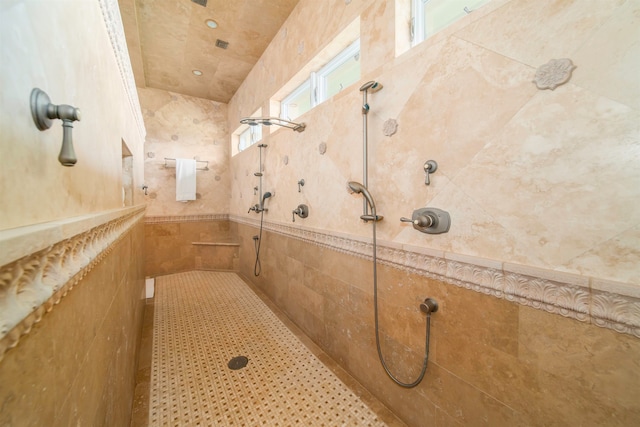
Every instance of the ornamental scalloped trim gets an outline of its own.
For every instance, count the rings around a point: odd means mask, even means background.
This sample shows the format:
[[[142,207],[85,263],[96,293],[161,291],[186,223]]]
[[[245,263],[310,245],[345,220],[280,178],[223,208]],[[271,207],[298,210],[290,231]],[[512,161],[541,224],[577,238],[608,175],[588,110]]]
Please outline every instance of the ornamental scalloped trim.
[[[533,81],[536,85],[538,89],[549,89],[553,90],[557,87],[569,81],[571,77],[572,72],[576,67],[569,58],[563,58],[561,59],[553,59],[541,66],[536,71],[535,78]]]

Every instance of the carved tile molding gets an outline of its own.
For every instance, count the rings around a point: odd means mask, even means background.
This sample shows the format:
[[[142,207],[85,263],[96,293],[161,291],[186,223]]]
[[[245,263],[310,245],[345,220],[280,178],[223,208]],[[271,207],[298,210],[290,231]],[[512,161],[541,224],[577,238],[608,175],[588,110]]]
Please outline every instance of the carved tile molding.
[[[140,137],[144,140],[146,133],[134,77],[127,46],[121,17],[118,2],[117,0],[99,0],[104,22],[107,29],[124,88],[126,92],[137,126]]]
[[[226,214],[202,214],[200,215],[169,216],[146,216],[144,220],[145,224],[170,223],[192,222],[205,221],[228,220],[230,215]]]
[[[111,251],[114,245],[138,222],[142,220],[145,207],[124,209],[104,215],[90,216],[54,223],[48,228],[41,226],[30,227],[18,237],[11,231],[1,233],[3,247],[8,242],[22,244],[22,249],[28,250],[35,241],[47,243],[45,239],[62,235],[62,239],[51,243],[44,248],[6,263],[8,254],[2,253],[0,265],[0,362],[8,349],[14,347],[22,336],[30,331],[33,325],[42,319],[44,314],[51,311],[69,291]]]
[[[379,241],[377,254],[378,262],[412,273],[432,278],[477,292],[596,325],[640,338],[640,290],[637,286],[614,282],[601,283],[600,279],[467,256]],[[264,222],[264,229],[268,231],[347,254],[372,260],[372,245],[369,240],[354,236],[331,234],[279,223]],[[259,228],[259,220],[231,215],[230,220]]]

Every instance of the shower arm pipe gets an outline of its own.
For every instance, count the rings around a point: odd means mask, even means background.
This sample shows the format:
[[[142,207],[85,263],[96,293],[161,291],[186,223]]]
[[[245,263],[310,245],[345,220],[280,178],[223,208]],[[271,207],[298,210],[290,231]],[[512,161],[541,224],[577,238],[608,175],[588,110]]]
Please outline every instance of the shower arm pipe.
[[[245,117],[240,120],[240,124],[246,124],[250,126],[254,126],[261,125],[268,126],[275,125],[291,129],[298,132],[303,132],[306,128],[306,124],[302,122],[303,123],[298,123],[276,117]]]

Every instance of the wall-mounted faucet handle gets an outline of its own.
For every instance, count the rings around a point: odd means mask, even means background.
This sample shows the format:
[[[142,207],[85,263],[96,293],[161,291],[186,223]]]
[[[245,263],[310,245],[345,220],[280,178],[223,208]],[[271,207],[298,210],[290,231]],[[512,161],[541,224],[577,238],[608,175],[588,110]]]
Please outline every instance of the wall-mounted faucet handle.
[[[425,185],[430,185],[430,174],[435,172],[436,171],[438,166],[436,161],[432,160],[428,160],[424,165],[425,177]]]
[[[419,231],[429,234],[439,234],[448,232],[450,227],[451,222],[449,213],[440,209],[434,208],[422,208],[414,210],[411,219],[404,217],[400,218],[400,222],[407,222],[412,223],[414,228]]]
[[[400,218],[400,222],[407,222],[411,223],[415,226],[422,227],[431,227],[437,219],[430,215],[417,215],[414,219],[410,219],[405,217]]]
[[[297,215],[301,218],[307,218],[309,214],[309,210],[308,206],[304,204],[300,204],[297,208],[292,211],[292,222],[295,222],[295,215]]]
[[[61,150],[58,159],[63,166],[73,166],[77,161],[72,142],[72,131],[74,121],[80,121],[80,110],[72,106],[63,104],[59,105],[52,104],[49,97],[45,92],[38,88],[34,88],[31,93],[30,102],[32,117],[38,129],[42,131],[50,128],[54,119],[60,119],[63,123],[63,138]]]

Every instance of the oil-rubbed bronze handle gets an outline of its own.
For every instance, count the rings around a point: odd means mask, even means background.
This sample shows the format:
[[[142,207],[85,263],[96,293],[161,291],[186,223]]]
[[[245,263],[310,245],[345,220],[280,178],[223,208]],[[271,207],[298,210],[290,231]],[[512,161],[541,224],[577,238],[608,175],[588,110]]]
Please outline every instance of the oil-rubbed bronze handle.
[[[58,159],[63,166],[73,166],[77,161],[73,146],[72,137],[73,121],[80,121],[80,110],[72,106],[63,104],[59,105],[52,104],[47,94],[38,88],[33,88],[31,95],[30,104],[33,119],[38,129],[42,131],[46,130],[50,128],[54,119],[60,119],[63,123],[63,138],[61,150]]]
[[[429,160],[424,164],[425,178],[425,185],[430,185],[430,174],[435,172],[437,169],[437,162],[433,160]]]

